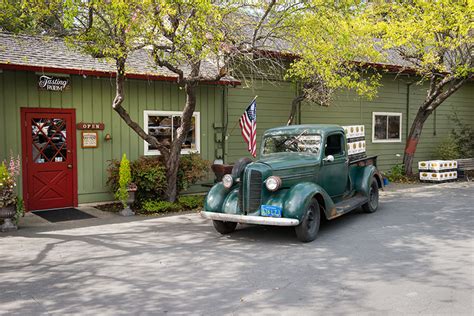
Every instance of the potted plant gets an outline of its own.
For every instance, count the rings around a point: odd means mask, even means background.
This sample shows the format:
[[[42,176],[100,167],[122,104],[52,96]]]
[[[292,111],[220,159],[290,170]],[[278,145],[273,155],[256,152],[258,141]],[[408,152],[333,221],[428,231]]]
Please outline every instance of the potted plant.
[[[17,230],[16,222],[12,221],[17,217],[17,210],[16,206],[17,202],[17,195],[15,190],[16,186],[16,179],[20,172],[20,162],[19,158],[15,159],[11,156],[9,166],[7,167],[4,161],[0,166],[0,220],[3,220],[3,223],[0,227],[0,231],[4,232],[7,231]]]
[[[130,208],[134,201],[135,191],[136,193],[137,188],[135,184],[131,182],[131,174],[130,163],[125,154],[123,156],[120,162],[119,173],[119,187],[115,193],[115,197],[123,204],[123,209],[118,213],[123,216],[131,216],[136,214]]]

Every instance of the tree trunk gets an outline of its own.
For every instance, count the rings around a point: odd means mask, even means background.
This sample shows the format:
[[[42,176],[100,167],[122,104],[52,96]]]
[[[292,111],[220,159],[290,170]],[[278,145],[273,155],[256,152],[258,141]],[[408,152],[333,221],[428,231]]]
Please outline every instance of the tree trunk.
[[[292,105],[289,117],[287,123],[287,125],[292,125],[297,112],[297,108],[300,103],[305,99],[305,94],[303,91],[301,94],[296,97],[292,100]]]
[[[179,161],[180,159],[182,146],[191,127],[193,114],[196,106],[196,88],[197,84],[191,82],[185,84],[186,100],[186,104],[183,113],[180,127],[176,130],[176,135],[172,142],[169,156],[166,162],[167,170],[167,188],[165,193],[167,201],[171,202],[175,202],[179,193],[177,185],[179,165]]]
[[[413,175],[412,167],[414,155],[416,151],[417,145],[425,122],[431,113],[433,111],[426,110],[422,107],[420,107],[414,120],[411,127],[410,132],[408,136],[405,149],[403,161],[404,167],[404,171],[406,175]]]
[[[433,111],[472,77],[472,75],[465,78],[457,79],[454,77],[446,77],[437,83],[435,77],[432,78],[430,88],[424,103],[419,109],[411,127],[407,140],[403,159],[404,169],[404,173],[407,175],[413,175],[412,168],[413,160],[419,140],[424,124]]]

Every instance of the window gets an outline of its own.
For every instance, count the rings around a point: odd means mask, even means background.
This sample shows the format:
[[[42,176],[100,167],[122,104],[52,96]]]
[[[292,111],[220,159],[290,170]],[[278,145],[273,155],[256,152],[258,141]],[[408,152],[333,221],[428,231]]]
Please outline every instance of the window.
[[[263,154],[266,155],[285,152],[297,152],[314,153],[318,153],[320,148],[321,139],[321,135],[293,135],[269,135],[265,137],[264,142],[263,150]]]
[[[147,133],[156,137],[159,141],[168,140],[170,143],[176,135],[176,132],[181,123],[181,119],[182,113],[177,111],[144,111],[144,129]],[[187,135],[182,147],[181,153],[200,152],[200,116],[198,111],[193,114],[191,129]],[[144,155],[160,155],[159,150],[146,142],[144,142]]]
[[[343,154],[343,148],[342,144],[343,138],[341,134],[335,134],[327,137],[327,139],[325,147],[325,156],[332,155],[334,156]]]
[[[401,142],[401,131],[402,113],[374,112],[373,111],[372,129],[372,142],[376,143],[379,142]]]

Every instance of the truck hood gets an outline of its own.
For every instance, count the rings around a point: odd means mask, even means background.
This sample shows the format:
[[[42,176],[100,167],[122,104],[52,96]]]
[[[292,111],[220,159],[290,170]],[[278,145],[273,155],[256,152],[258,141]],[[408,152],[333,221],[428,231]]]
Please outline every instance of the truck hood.
[[[319,165],[319,158],[315,154],[297,153],[280,153],[276,154],[265,156],[258,161],[259,162],[267,165],[275,171],[287,169],[313,167]]]

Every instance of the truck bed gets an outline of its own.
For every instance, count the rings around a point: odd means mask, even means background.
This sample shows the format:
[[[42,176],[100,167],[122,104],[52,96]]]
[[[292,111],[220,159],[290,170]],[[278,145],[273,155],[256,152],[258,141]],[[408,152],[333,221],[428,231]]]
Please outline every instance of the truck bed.
[[[362,166],[373,165],[376,167],[377,167],[377,156],[368,156],[370,157],[366,157],[354,160],[349,162],[349,166],[354,166],[354,165],[358,166]]]

